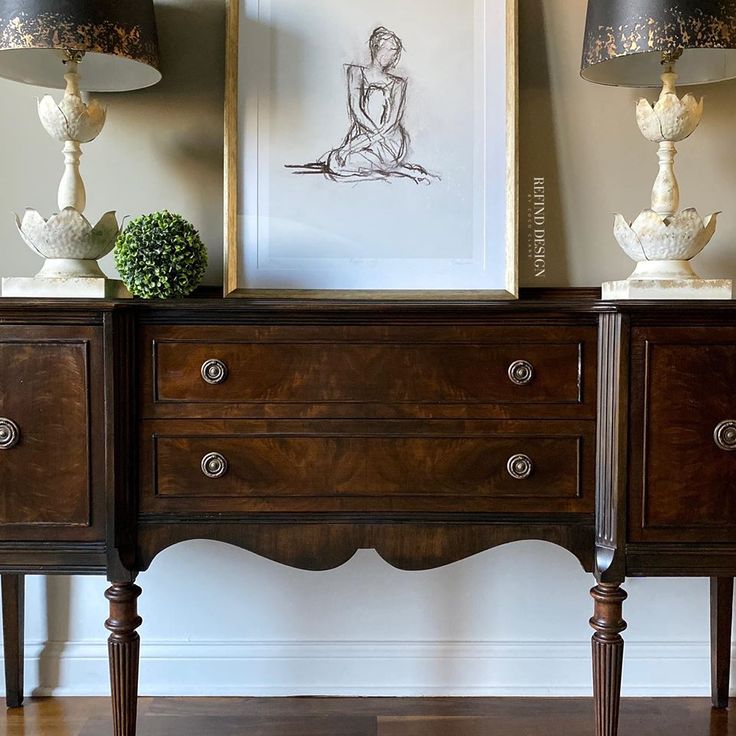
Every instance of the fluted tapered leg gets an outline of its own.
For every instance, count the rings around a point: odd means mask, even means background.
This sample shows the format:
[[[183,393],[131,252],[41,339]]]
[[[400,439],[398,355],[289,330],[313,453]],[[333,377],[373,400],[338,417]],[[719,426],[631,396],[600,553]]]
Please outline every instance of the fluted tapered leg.
[[[729,701],[731,653],[732,619],[734,587],[734,578],[711,578],[711,651],[712,673],[712,703],[714,708],[723,709],[728,707]]]
[[[23,575],[2,574],[2,594],[4,657],[6,690],[6,704],[8,708],[16,708],[21,706],[24,698],[23,688],[24,676],[24,605],[25,579]]]
[[[607,584],[601,583],[592,589],[591,594],[595,602],[594,617],[589,621],[595,632],[592,639],[594,696],[595,702],[596,736],[617,736],[619,716],[624,648],[624,641],[621,635],[627,626],[622,617],[623,603],[628,596],[618,584]]]
[[[108,643],[113,712],[114,736],[135,736],[136,730],[139,664],[140,639],[136,630],[143,622],[137,613],[137,600],[141,593],[140,587],[131,583],[114,584],[104,594],[110,603],[110,616],[105,625],[110,632]]]

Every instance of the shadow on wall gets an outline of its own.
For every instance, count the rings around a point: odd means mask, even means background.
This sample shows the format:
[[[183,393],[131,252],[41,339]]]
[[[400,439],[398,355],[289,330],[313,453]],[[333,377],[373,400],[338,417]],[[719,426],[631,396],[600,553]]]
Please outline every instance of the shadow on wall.
[[[61,674],[60,670],[61,662],[59,643],[70,641],[71,625],[70,621],[72,581],[69,576],[46,576],[44,580],[46,591],[46,619],[48,623],[47,637],[39,656],[39,687],[32,693],[34,697],[42,696],[50,689],[56,689],[61,683]]]
[[[168,115],[170,110],[176,109],[174,136],[161,131],[157,142],[172,167],[180,167],[183,173],[205,185],[210,196],[222,189],[224,81],[225,72],[223,46],[225,31],[225,4],[220,0],[216,2],[193,3],[191,7],[167,5],[156,5],[160,37],[163,79],[155,89],[159,105],[165,107]],[[189,124],[190,114],[195,108],[198,114],[192,117],[197,123]]]
[[[121,125],[133,131],[139,126],[146,126],[142,134],[155,152],[157,165],[165,169],[168,177],[177,181],[191,183],[186,214],[203,234],[219,233],[219,242],[207,242],[210,258],[210,264],[207,281],[220,284],[222,268],[222,238],[224,90],[225,63],[224,58],[225,0],[180,0],[174,4],[155,4],[160,41],[162,82],[148,89],[108,96],[100,95],[115,113]],[[158,201],[165,202],[167,197],[164,191]]]
[[[735,257],[733,238],[728,236],[728,231],[733,232],[736,213],[733,203],[736,190],[736,149],[732,144],[734,133],[733,116],[736,99],[736,80],[728,80],[720,83],[679,89],[681,95],[687,92],[698,98],[703,97],[705,102],[705,112],[701,125],[691,138],[678,146],[678,157],[677,170],[682,192],[681,207],[696,206],[703,215],[716,211],[722,211],[713,245],[709,245],[695,262],[696,268],[703,276],[718,278],[726,276],[733,278]],[[712,168],[716,176],[694,177],[692,171],[695,167]],[[656,154],[652,151],[652,170],[656,175]],[[722,243],[727,247],[717,248],[718,242]],[[706,266],[699,265],[705,261]]]
[[[561,196],[561,181],[556,140],[556,128],[552,97],[551,77],[548,56],[548,37],[546,29],[544,5],[540,0],[519,0],[519,78],[520,93],[519,108],[520,123],[519,138],[520,169],[519,176],[519,253],[520,283],[525,286],[551,286],[569,283],[569,278],[564,237],[565,226]]]

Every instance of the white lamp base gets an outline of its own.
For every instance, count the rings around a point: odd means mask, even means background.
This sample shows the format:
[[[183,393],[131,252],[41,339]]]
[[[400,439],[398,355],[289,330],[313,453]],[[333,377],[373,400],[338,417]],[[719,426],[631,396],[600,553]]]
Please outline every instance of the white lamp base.
[[[627,280],[609,282],[602,284],[602,299],[607,300],[731,300],[733,296],[733,281],[724,279],[677,278],[671,279],[659,279],[631,278]]]
[[[107,299],[121,299],[132,298],[130,293],[121,281],[108,279],[104,277],[37,277],[11,277],[2,279],[2,297],[42,298]]]

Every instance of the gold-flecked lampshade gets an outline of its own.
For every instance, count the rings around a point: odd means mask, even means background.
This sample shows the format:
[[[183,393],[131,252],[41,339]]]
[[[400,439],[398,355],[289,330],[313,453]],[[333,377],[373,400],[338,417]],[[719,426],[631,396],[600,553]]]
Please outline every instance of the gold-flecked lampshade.
[[[636,87],[659,87],[661,83],[663,53],[682,54],[676,65],[680,85],[702,84],[736,77],[736,0],[589,0],[581,73],[586,80],[603,84]]]
[[[152,0],[0,0],[0,77],[44,87],[63,88],[65,82],[61,63],[67,52],[84,52],[83,73],[80,80],[81,88],[90,91],[104,92],[132,90],[154,85],[160,80],[158,39]]]

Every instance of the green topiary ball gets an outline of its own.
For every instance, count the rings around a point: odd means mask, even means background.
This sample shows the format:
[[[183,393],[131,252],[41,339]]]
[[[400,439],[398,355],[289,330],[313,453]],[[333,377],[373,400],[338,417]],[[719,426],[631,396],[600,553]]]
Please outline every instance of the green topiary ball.
[[[180,298],[188,295],[199,285],[207,266],[207,251],[195,227],[182,217],[167,211],[163,211],[139,217],[130,221],[118,237],[115,249],[115,262],[122,280],[133,296],[147,299],[160,298]]]

